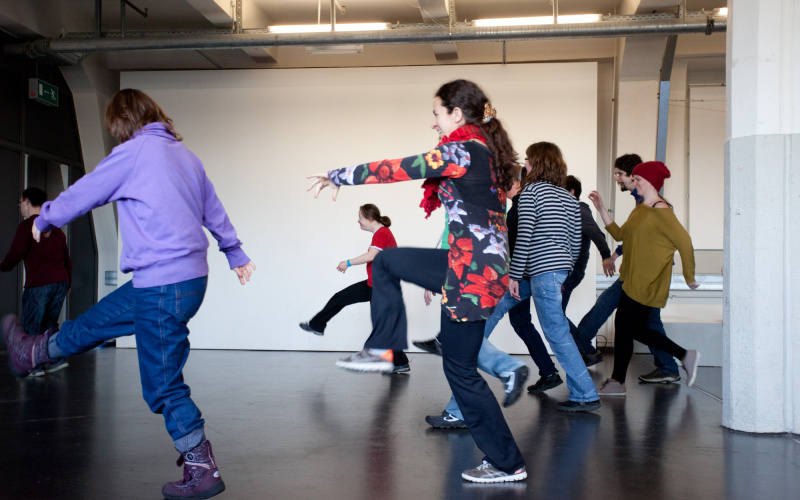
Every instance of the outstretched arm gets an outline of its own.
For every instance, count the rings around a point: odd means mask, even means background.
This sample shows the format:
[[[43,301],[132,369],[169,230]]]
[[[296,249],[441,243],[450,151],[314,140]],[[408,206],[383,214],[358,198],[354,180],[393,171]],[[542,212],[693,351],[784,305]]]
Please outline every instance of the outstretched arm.
[[[425,153],[404,158],[366,163],[350,167],[332,170],[327,173],[321,173],[308,176],[312,181],[306,191],[314,190],[314,198],[318,197],[321,190],[327,187],[333,188],[332,197],[334,202],[338,193],[338,186],[367,184],[390,183],[427,178],[449,177],[458,178],[466,174],[471,162],[470,152],[465,148],[464,143],[457,142],[444,144]]]

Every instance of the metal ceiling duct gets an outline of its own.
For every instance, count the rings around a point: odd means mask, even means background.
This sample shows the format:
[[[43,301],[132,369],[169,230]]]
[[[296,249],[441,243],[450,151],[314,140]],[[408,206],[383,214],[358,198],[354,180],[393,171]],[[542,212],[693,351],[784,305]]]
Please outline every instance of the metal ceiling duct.
[[[596,38],[656,35],[674,35],[700,33],[724,32],[727,27],[727,18],[696,14],[682,18],[671,16],[645,16],[642,20],[632,16],[607,18],[600,22],[507,27],[476,27],[464,25],[449,26],[423,25],[401,25],[387,31],[292,34],[276,34],[265,31],[251,31],[239,34],[222,31],[191,33],[163,34],[126,32],[125,37],[108,36],[103,37],[43,39],[24,43],[7,44],[2,48],[5,54],[35,58],[68,55],[74,60],[76,54],[87,54],[100,51],[237,49],[260,47],[343,45],[348,44],[377,45],[520,41],[524,40],[562,38]]]

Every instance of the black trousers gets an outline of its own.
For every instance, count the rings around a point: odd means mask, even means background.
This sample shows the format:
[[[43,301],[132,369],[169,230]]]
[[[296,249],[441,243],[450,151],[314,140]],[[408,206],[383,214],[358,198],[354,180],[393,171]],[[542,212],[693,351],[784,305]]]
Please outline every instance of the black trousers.
[[[367,279],[353,284],[338,292],[327,302],[323,309],[312,318],[309,322],[310,326],[317,331],[324,332],[328,322],[345,307],[357,303],[370,302],[372,297],[373,290],[368,284]],[[395,366],[401,366],[409,363],[407,356],[402,350],[395,350],[393,354]]]
[[[686,350],[672,341],[667,336],[648,328],[648,319],[652,308],[644,305],[629,297],[626,293],[622,291],[615,319],[615,347],[614,366],[612,378],[621,383],[625,382],[628,366],[633,353],[633,339],[646,345],[654,347],[667,353],[680,360],[685,356]]]
[[[503,416],[500,406],[485,380],[477,372],[477,357],[482,343],[485,322],[453,322],[448,314],[442,311],[440,340],[442,345],[443,366],[446,377],[472,436],[480,450],[486,455],[484,459],[503,472],[514,472],[526,464]],[[373,295],[371,304],[373,332],[364,347],[368,348],[391,349],[403,349],[407,347],[407,323],[401,288],[401,280],[412,283],[440,294],[448,265],[448,250],[393,248],[382,251],[373,263]]]

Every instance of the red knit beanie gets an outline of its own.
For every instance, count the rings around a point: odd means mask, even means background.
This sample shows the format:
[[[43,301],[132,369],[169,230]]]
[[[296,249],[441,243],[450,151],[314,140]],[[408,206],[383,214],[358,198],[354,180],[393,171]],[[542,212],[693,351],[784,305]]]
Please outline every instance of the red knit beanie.
[[[663,185],[665,179],[670,177],[671,173],[664,163],[657,161],[651,161],[639,164],[632,170],[632,175],[637,175],[647,180],[658,191],[660,191]]]

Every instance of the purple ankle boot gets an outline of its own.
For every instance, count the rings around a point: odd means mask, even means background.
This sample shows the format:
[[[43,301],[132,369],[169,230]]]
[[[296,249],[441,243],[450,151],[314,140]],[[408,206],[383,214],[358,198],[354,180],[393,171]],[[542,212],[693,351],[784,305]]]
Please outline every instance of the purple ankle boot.
[[[162,489],[162,495],[169,500],[200,500],[210,498],[225,490],[225,485],[221,478],[214,459],[210,443],[206,438],[197,446],[188,452],[182,453],[177,462],[177,466],[184,465],[184,475],[183,480],[165,484]]]
[[[58,331],[58,327],[51,327],[42,334],[34,336],[27,336],[15,315],[6,315],[2,320],[2,330],[8,353],[8,363],[11,374],[15,377],[20,378],[26,377],[36,369],[48,362],[56,361],[48,356],[48,344],[50,337]]]

